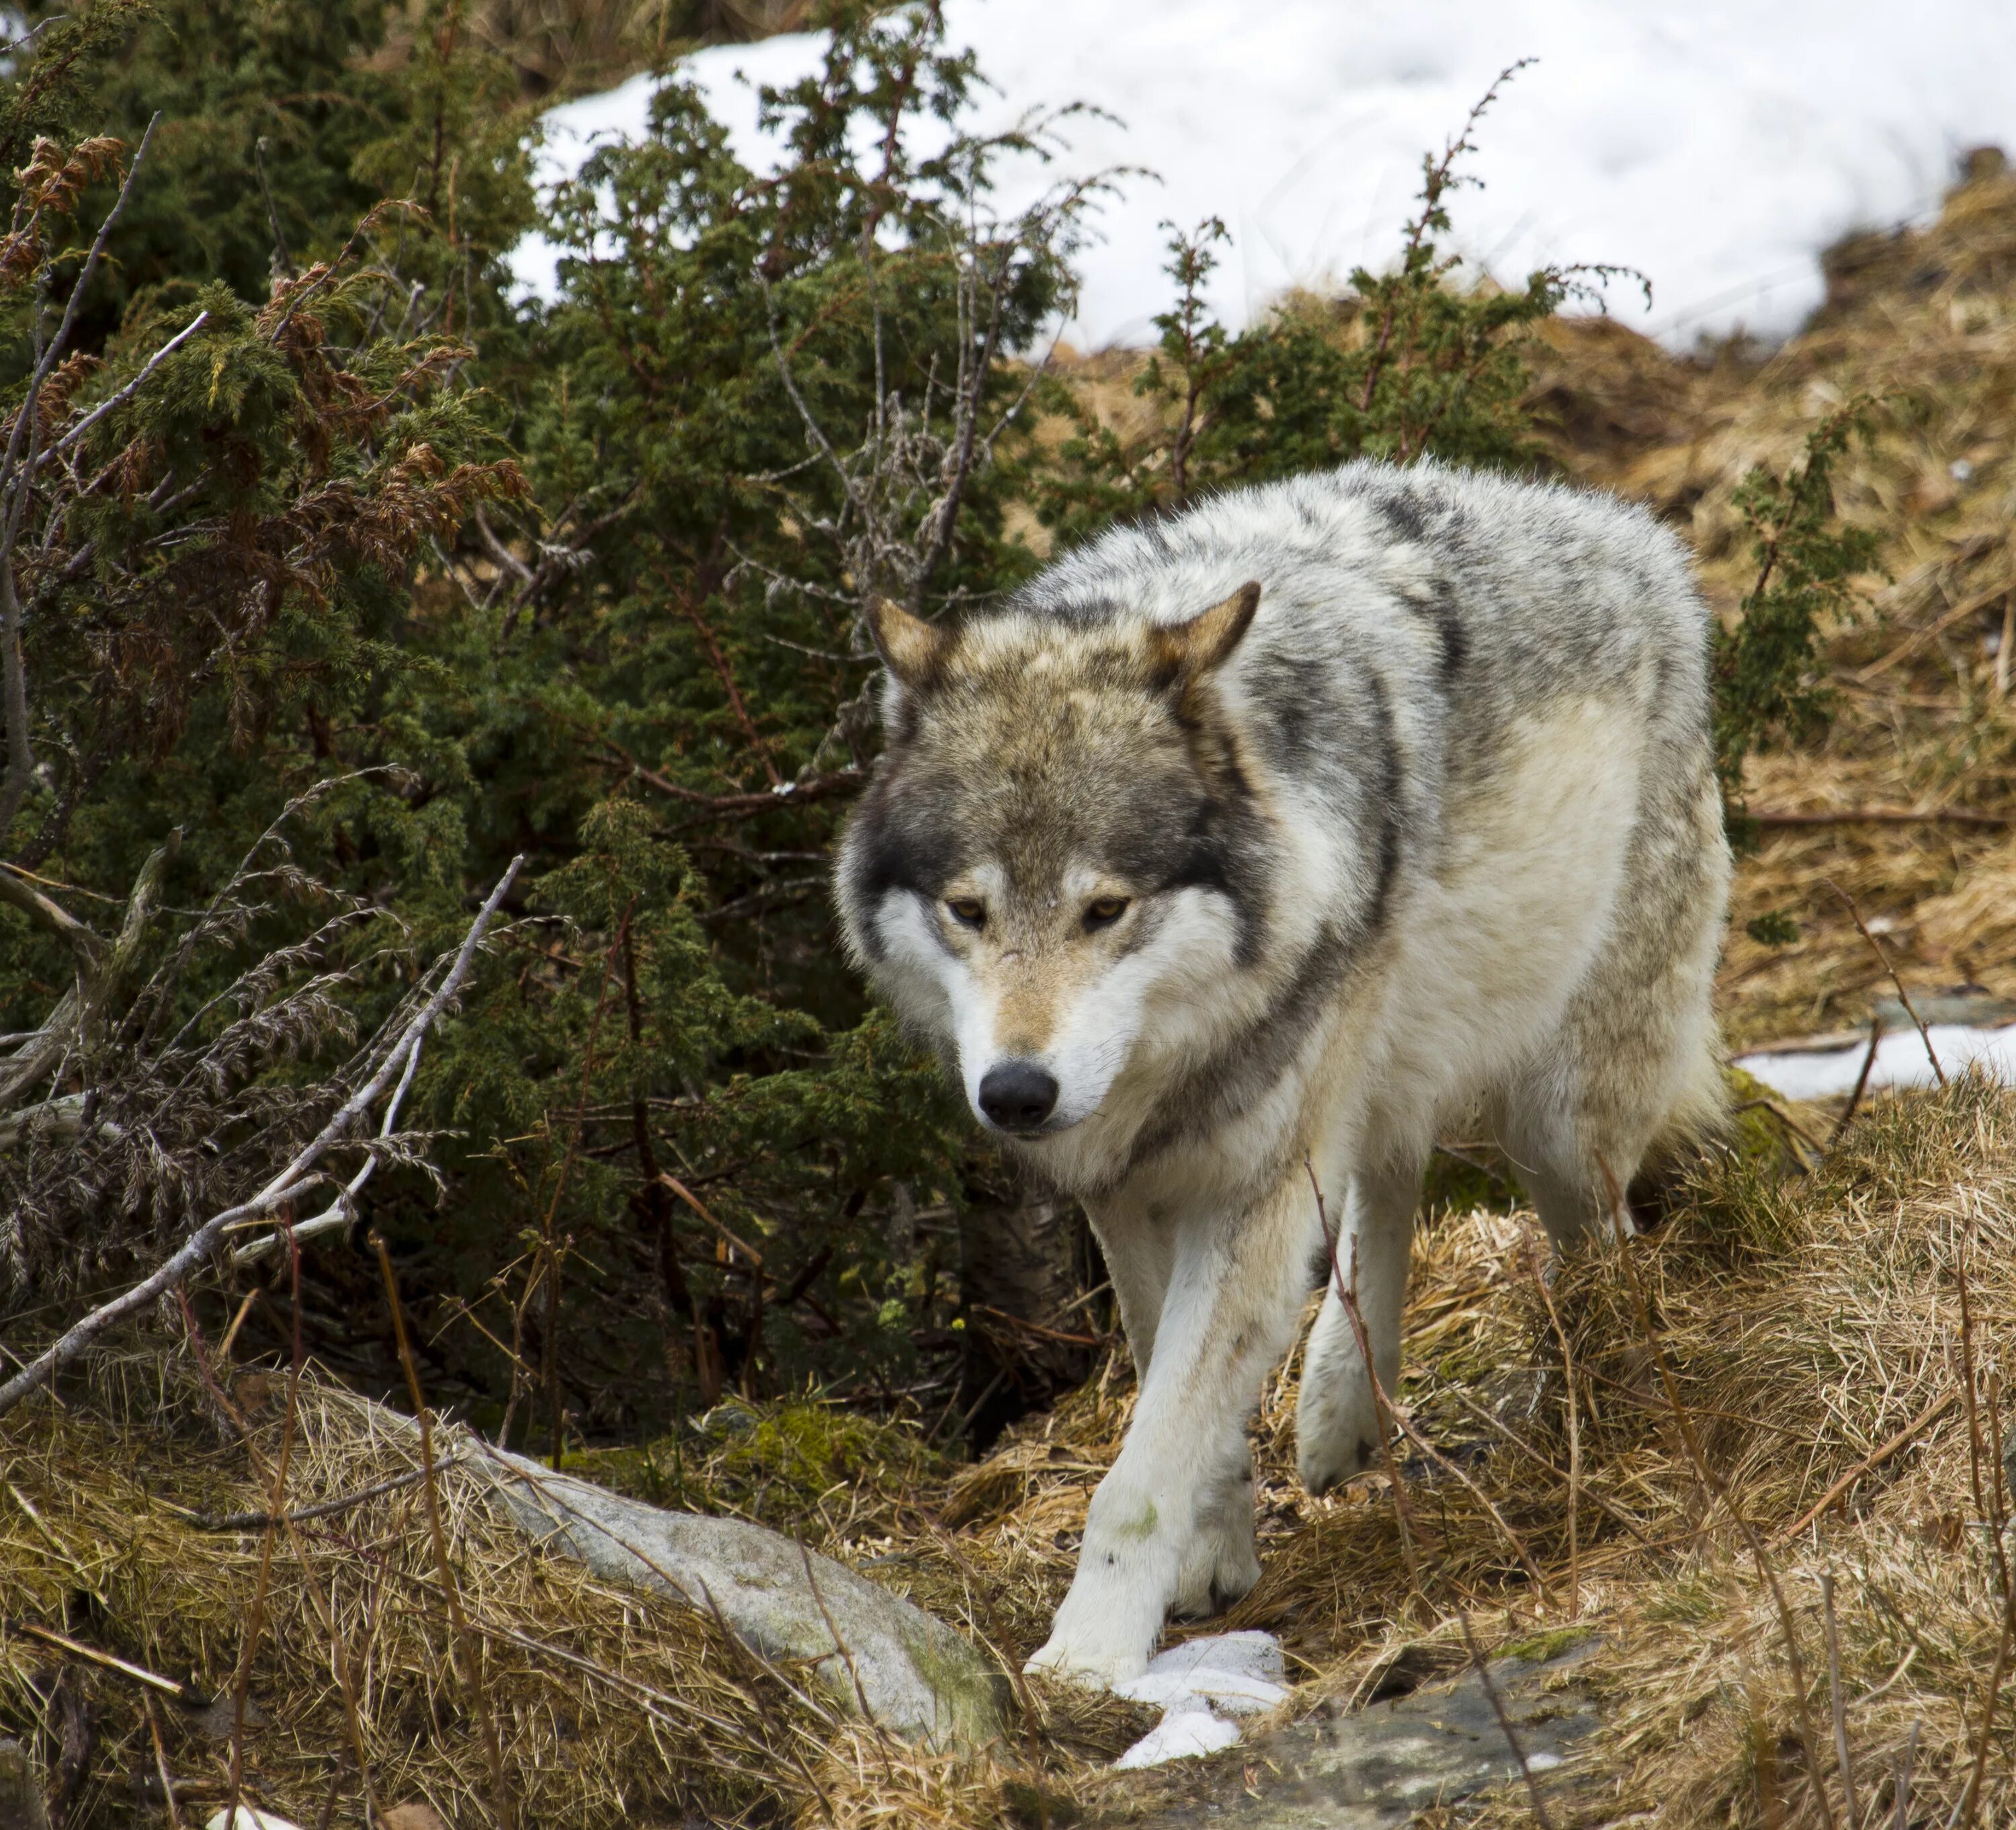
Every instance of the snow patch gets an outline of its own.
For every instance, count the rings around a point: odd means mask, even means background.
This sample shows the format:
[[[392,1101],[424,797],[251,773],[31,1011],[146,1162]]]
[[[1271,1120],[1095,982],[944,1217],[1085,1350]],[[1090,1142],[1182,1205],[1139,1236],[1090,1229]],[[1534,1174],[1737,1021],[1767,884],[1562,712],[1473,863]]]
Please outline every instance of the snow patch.
[[[1287,1698],[1283,1651],[1273,1634],[1249,1630],[1204,1636],[1170,1648],[1150,1660],[1143,1675],[1117,1685],[1118,1695],[1163,1708],[1163,1720],[1118,1758],[1115,1767],[1129,1770],[1217,1751],[1237,1743],[1241,1735],[1239,1718],[1263,1713]]]
[[[1818,254],[1845,232],[1920,218],[1935,207],[1960,150],[1982,142],[2016,146],[2016,9],[2004,0],[1949,0],[1916,9],[1866,0],[1415,0],[1405,8],[1280,0],[1264,9],[1227,0],[947,0],[949,42],[972,47],[998,91],[979,98],[974,124],[997,129],[1036,110],[1084,100],[1118,118],[1075,118],[1063,158],[1004,165],[995,202],[1012,213],[1060,178],[1132,165],[1160,176],[1129,178],[1078,262],[1085,286],[1071,340],[1084,348],[1153,340],[1152,317],[1170,305],[1164,221],[1187,227],[1215,214],[1234,237],[1208,291],[1211,309],[1237,328],[1291,286],[1337,284],[1355,265],[1389,263],[1419,182],[1421,153],[1439,148],[1503,66],[1533,56],[1483,124],[1469,171],[1488,183],[1456,199],[1456,247],[1508,283],[1546,262],[1607,261],[1637,266],[1655,283],[1651,312],[1629,286],[1611,288],[1611,310],[1676,348],[1741,329],[1771,338],[1791,333],[1822,297]],[[823,40],[800,34],[698,52],[683,63],[747,164],[772,169],[778,148],[758,130],[755,85],[787,84],[815,67]],[[641,138],[655,83],[643,77],[548,112],[542,178],[571,175],[599,137]],[[513,257],[522,287],[548,297],[556,290],[556,250],[534,236]]]
[[[1734,1064],[1782,1097],[1802,1101],[1841,1097],[1852,1092],[1868,1051],[1866,1040],[1835,1050],[1764,1051],[1739,1057]],[[1954,1024],[1931,1024],[1927,1029],[1939,1066],[1949,1078],[1971,1065],[2000,1081],[2016,1085],[2016,1026],[1985,1028]],[[1923,1038],[1913,1026],[1881,1035],[1867,1083],[1869,1090],[1930,1086],[1937,1079]]]

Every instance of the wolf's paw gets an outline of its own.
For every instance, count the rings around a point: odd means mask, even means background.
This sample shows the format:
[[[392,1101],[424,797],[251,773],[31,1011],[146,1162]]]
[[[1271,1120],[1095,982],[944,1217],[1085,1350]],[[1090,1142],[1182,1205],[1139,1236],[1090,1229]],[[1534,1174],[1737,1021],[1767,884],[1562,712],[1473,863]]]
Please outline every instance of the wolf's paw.
[[[1306,1491],[1318,1496],[1329,1493],[1373,1468],[1378,1461],[1378,1447],[1372,1429],[1351,1433],[1348,1441],[1329,1434],[1312,1442],[1306,1435],[1298,1444],[1298,1471]]]
[[[1057,1612],[1049,1640],[1029,1660],[1024,1670],[1096,1688],[1109,1688],[1143,1673],[1164,1620],[1164,1589],[1154,1583],[1090,1580],[1084,1562]],[[1092,1568],[1107,1572],[1096,1561]]]
[[[1380,1424],[1370,1386],[1355,1364],[1331,1383],[1314,1383],[1306,1371],[1296,1418],[1298,1472],[1306,1490],[1312,1494],[1326,1493],[1374,1468],[1379,1458]]]
[[[1208,1619],[1222,1612],[1252,1590],[1262,1573],[1257,1550],[1250,1487],[1240,1490],[1244,1504],[1202,1532],[1181,1565],[1178,1588],[1170,1610],[1176,1616],[1188,1619]]]
[[[1121,1648],[1078,1644],[1060,1631],[1054,1631],[1048,1641],[1024,1663],[1024,1674],[1052,1677],[1092,1689],[1112,1690],[1121,1684],[1142,1674],[1147,1666],[1147,1654]]]

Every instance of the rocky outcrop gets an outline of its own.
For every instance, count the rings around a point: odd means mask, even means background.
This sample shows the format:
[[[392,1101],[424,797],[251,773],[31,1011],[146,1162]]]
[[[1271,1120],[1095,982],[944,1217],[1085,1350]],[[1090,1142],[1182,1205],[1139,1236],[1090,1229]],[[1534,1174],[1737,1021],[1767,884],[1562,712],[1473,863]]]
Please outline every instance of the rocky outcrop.
[[[606,1579],[643,1590],[675,1595],[718,1615],[738,1637],[766,1659],[807,1661],[826,1695],[844,1709],[862,1712],[891,1731],[937,1748],[982,1744],[1000,1734],[1006,1683],[999,1670],[956,1630],[839,1563],[776,1533],[742,1520],[668,1511],[629,1499],[522,1457],[484,1448],[464,1464],[484,1479],[513,1522],[549,1550],[574,1558]]]

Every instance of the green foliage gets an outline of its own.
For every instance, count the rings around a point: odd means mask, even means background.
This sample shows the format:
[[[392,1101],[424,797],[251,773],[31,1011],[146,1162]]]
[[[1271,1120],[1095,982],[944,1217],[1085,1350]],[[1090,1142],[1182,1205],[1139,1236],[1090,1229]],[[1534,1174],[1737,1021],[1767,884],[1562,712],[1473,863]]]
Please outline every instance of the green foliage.
[[[450,265],[491,317],[502,277],[497,259],[532,220],[532,198],[514,80],[507,67],[470,45],[463,0],[430,0],[411,23],[416,38],[410,56],[389,56],[387,0],[104,0],[45,24],[16,95],[22,121],[7,136],[23,149],[34,133],[88,128],[135,142],[158,113],[149,181],[135,194],[121,226],[118,256],[92,302],[91,343],[117,322],[128,301],[154,287],[217,279],[247,301],[265,298],[272,278],[333,257],[381,199],[410,197],[427,213],[405,222],[401,271],[440,282]],[[466,323],[470,308],[445,285],[436,301],[435,328]]]
[[[1206,318],[1201,296],[1227,231],[1215,218],[1171,238],[1169,272],[1178,290],[1176,306],[1157,319],[1159,346],[1135,387],[1156,408],[1146,438],[1126,442],[1068,395],[1053,398],[1075,427],[1053,463],[1031,480],[1040,517],[1067,539],[1089,534],[1113,519],[1181,508],[1199,492],[1265,481],[1366,456],[1406,465],[1426,456],[1474,467],[1530,470],[1539,459],[1524,398],[1529,376],[1521,355],[1522,333],[1623,270],[1597,266],[1538,269],[1517,291],[1455,285],[1459,260],[1441,251],[1452,193],[1471,182],[1456,171],[1478,122],[1518,64],[1496,81],[1440,155],[1425,157],[1419,210],[1405,228],[1399,263],[1385,273],[1355,270],[1348,295],[1337,301],[1297,297],[1236,337]]]
[[[1801,463],[1782,477],[1762,465],[1749,471],[1733,498],[1749,533],[1759,570],[1733,626],[1715,632],[1712,654],[1717,763],[1733,834],[1748,837],[1741,812],[1744,758],[1775,741],[1810,742],[1826,728],[1830,697],[1819,676],[1819,644],[1826,624],[1848,601],[1849,579],[1874,565],[1878,543],[1873,531],[1839,523],[1834,516],[1833,467],[1854,437],[1869,433],[1874,403],[1856,398],[1831,412],[1809,434]]]
[[[1773,910],[1750,919],[1745,924],[1745,931],[1749,938],[1760,945],[1778,947],[1791,944],[1799,938],[1800,930],[1795,918],[1783,910]]]

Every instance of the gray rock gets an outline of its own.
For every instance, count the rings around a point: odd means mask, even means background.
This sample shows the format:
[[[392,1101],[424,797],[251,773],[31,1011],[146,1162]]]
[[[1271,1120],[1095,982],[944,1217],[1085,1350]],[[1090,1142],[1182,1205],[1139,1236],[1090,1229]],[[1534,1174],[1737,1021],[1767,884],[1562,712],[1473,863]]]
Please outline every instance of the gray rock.
[[[0,1830],[50,1830],[40,1772],[26,1748],[18,1740],[0,1738]]]
[[[956,1630],[850,1569],[771,1530],[743,1521],[664,1510],[621,1496],[515,1454],[479,1448],[464,1464],[491,1481],[495,1494],[516,1525],[547,1547],[575,1558],[604,1578],[647,1591],[673,1594],[719,1615],[738,1637],[769,1659],[808,1660],[824,1692],[844,1708],[860,1710],[891,1731],[937,1748],[985,1743],[1001,1734],[1006,1682],[997,1669]]]
[[[1157,1818],[1158,1826],[1212,1826],[1214,1830],[1394,1830],[1424,1808],[1453,1802],[1519,1777],[1519,1765],[1478,1675],[1473,1670],[1453,1682],[1423,1688],[1335,1720],[1306,1721],[1243,1745],[1237,1781],[1209,1788],[1203,1798]],[[1510,1657],[1494,1662],[1489,1670],[1528,1765],[1544,1790],[1580,1738],[1597,1726],[1599,1719],[1586,1695],[1564,1677],[1595,1642],[1590,1641],[1540,1663]]]

